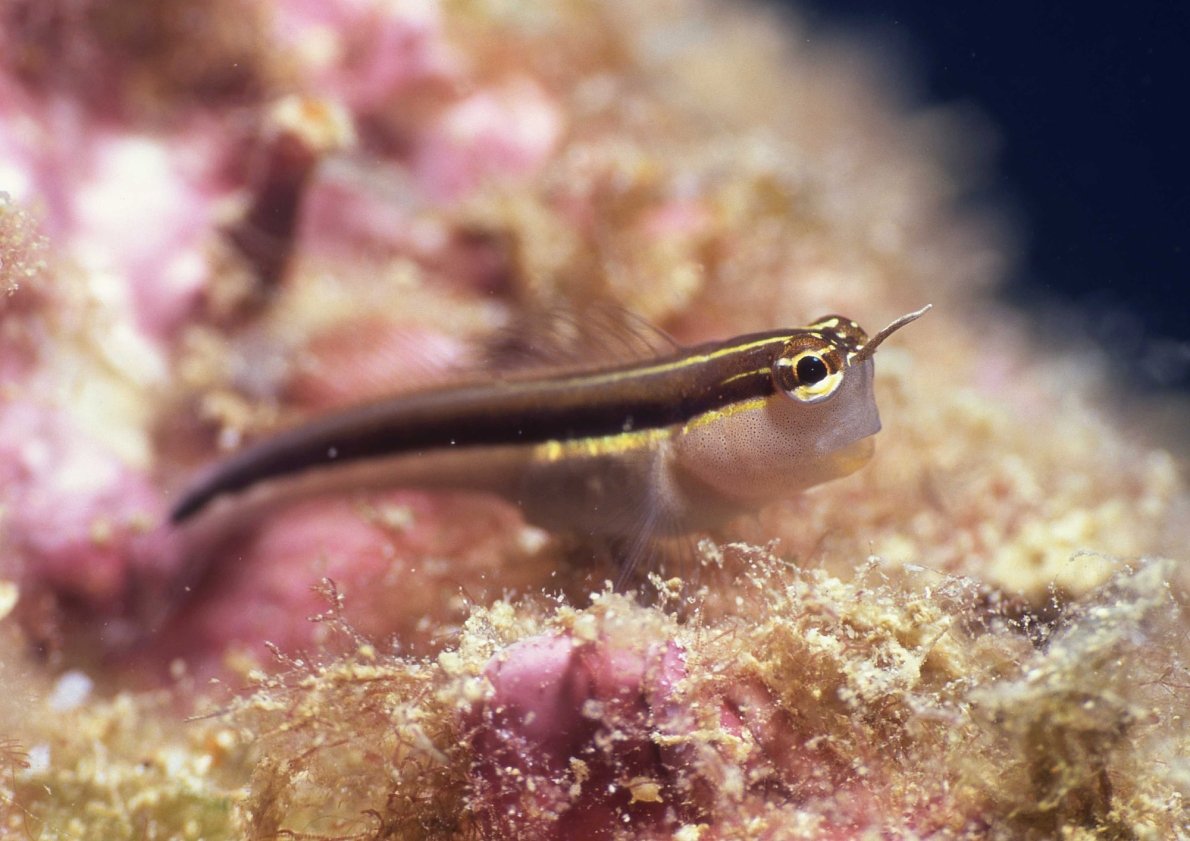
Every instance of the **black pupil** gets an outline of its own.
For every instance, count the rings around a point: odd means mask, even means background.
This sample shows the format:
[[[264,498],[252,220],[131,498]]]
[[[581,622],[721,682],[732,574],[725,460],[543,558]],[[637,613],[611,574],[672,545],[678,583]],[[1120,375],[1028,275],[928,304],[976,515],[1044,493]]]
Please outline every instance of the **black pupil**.
[[[795,369],[799,383],[806,385],[818,383],[828,376],[829,371],[822,359],[816,356],[805,356],[798,360]]]

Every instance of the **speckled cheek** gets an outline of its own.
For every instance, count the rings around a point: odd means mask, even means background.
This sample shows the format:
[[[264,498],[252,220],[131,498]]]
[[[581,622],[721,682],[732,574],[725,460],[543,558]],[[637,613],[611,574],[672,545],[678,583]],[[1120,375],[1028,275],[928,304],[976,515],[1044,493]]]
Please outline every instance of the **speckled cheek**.
[[[796,472],[803,462],[814,457],[814,424],[809,424],[811,429],[792,427],[786,422],[786,413],[780,404],[784,397],[771,397],[758,407],[740,411],[709,423],[692,425],[674,441],[674,454],[679,470],[723,494],[740,499],[769,498],[788,489],[791,478],[796,486]]]
[[[880,423],[872,388],[874,371],[870,362],[855,370],[833,399],[817,405],[801,405],[780,394],[716,418],[692,422],[674,440],[673,455],[679,475],[686,475],[733,500],[763,503],[854,472],[872,453],[871,441],[861,446],[856,445],[880,431]]]

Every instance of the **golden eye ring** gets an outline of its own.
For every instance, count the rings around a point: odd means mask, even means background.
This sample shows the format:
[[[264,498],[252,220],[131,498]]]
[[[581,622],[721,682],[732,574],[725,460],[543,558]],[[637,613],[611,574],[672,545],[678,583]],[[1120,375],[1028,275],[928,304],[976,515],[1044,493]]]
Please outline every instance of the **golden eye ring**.
[[[791,357],[780,357],[773,365],[773,375],[775,384],[785,395],[799,404],[810,405],[825,402],[836,394],[842,382],[843,374],[841,370],[832,371],[827,358],[820,352],[812,350],[805,350]]]

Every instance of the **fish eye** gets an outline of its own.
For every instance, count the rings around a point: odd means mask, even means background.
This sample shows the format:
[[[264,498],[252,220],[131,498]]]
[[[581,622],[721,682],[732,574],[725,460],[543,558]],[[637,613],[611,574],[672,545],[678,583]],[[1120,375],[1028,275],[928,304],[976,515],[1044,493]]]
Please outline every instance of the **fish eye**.
[[[801,357],[795,365],[795,372],[800,383],[810,385],[820,382],[828,376],[829,371],[824,361],[819,356],[808,354]]]
[[[798,403],[805,404],[813,404],[825,401],[836,393],[842,381],[843,375],[842,370],[834,370],[825,354],[814,350],[805,350],[790,356],[783,356],[777,359],[773,368],[774,382],[786,396]]]

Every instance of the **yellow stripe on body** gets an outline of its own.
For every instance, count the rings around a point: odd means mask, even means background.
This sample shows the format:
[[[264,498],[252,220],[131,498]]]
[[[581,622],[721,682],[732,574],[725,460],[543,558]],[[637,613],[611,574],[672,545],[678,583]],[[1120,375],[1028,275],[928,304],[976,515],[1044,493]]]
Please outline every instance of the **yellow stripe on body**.
[[[727,385],[735,381],[760,375],[767,376],[771,375],[771,367],[764,367],[736,374],[722,381],[720,385]]]
[[[620,433],[613,435],[567,440],[551,440],[535,446],[533,456],[536,461],[557,462],[571,458],[592,457],[621,454],[641,450],[667,439],[674,435],[672,426]],[[770,395],[737,403],[696,416],[682,427],[681,432],[688,432],[747,411],[764,410],[772,396]]]
[[[667,427],[620,433],[614,435],[591,437],[563,441],[559,440],[548,441],[534,446],[533,459],[553,463],[575,458],[583,458],[622,454],[641,450],[669,438],[672,434],[672,429]]]
[[[744,344],[732,345],[707,353],[681,359],[671,362],[619,371],[581,375],[574,379],[593,384],[612,384],[630,379],[681,370],[693,366],[700,366],[712,361],[743,352],[773,344],[784,346],[791,340],[792,334],[758,340]],[[757,372],[753,371],[740,376],[751,376]]]
[[[768,396],[756,398],[731,404],[722,408],[706,412],[693,418],[684,425],[683,432],[688,432],[747,411],[755,411],[764,409],[773,398],[773,394]]]

